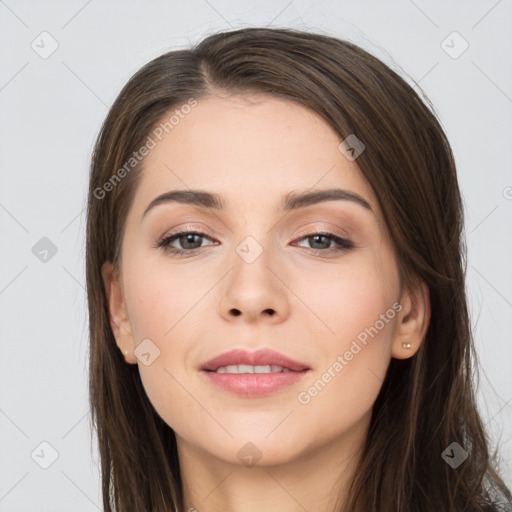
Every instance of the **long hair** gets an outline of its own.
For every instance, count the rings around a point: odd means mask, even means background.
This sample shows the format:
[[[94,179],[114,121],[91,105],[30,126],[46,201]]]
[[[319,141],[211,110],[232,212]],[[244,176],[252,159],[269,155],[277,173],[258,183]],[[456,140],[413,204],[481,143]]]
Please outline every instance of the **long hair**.
[[[498,474],[497,453],[490,455],[490,439],[476,405],[477,359],[466,301],[466,248],[463,236],[463,205],[452,151],[431,104],[422,92],[423,100],[405,80],[376,57],[352,43],[329,36],[290,29],[246,28],[211,35],[192,48],[167,52],[148,63],[132,76],[113,104],[101,128],[92,155],[87,213],[86,270],[90,336],[89,386],[92,424],[98,435],[104,511],[183,511],[183,495],[175,433],[157,414],[145,393],[136,365],[126,364],[114,340],[100,267],[106,260],[118,265],[126,218],[145,162],[131,160],[163,117],[193,99],[197,101],[219,91],[230,93],[261,93],[294,101],[318,113],[343,139],[354,133],[367,147],[357,160],[358,167],[375,192],[394,244],[405,285],[425,281],[430,291],[431,320],[420,350],[410,359],[392,359],[373,409],[369,433],[345,503],[338,503],[339,510],[354,512],[441,512],[501,510],[487,507],[512,503],[511,494]],[[468,458],[455,469],[441,455],[455,442],[468,453]]]

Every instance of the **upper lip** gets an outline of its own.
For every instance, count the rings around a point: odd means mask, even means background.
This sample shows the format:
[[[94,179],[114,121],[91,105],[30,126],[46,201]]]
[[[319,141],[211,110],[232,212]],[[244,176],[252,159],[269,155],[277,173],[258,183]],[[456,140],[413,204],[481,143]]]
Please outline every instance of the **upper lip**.
[[[294,371],[300,371],[310,369],[307,365],[292,359],[280,353],[270,349],[260,349],[252,352],[242,349],[235,349],[221,354],[203,364],[200,368],[202,370],[214,371],[223,366],[245,364],[247,365],[258,366],[274,365]]]

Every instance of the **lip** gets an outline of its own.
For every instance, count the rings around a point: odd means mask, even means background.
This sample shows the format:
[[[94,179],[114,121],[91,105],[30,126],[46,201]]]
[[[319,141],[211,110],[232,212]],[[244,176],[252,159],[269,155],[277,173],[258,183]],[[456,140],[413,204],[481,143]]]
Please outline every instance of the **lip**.
[[[208,382],[223,390],[248,398],[266,396],[299,382],[312,372],[310,369],[296,372],[286,372],[262,374],[240,374],[218,373],[211,371],[202,371]]]
[[[242,349],[235,349],[221,354],[208,361],[201,366],[200,370],[212,371],[213,372],[222,366],[243,364],[255,366],[258,365],[277,365],[295,372],[299,372],[311,369],[305,364],[294,360],[276,351],[269,349],[261,349],[252,352]]]
[[[278,352],[268,349],[260,349],[254,352],[250,352],[242,349],[236,349],[219,355],[201,366],[200,371],[210,383],[223,390],[246,397],[260,397],[269,395],[299,382],[312,372],[307,365],[292,359]],[[215,370],[221,366],[226,366],[235,364],[260,365],[277,365],[292,371],[288,372],[282,372],[259,374],[254,373],[242,374],[216,373]]]

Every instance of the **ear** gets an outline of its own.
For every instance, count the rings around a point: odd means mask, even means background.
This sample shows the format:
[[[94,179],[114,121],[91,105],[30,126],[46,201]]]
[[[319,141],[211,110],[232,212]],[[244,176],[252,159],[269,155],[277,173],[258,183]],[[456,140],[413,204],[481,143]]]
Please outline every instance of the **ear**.
[[[119,278],[117,269],[114,268],[111,262],[107,261],[102,266],[101,270],[108,304],[110,323],[117,345],[121,351],[127,363],[136,364],[137,360],[133,352],[136,347],[134,341],[132,330],[126,311],[122,288]]]
[[[418,350],[422,344],[429,325],[431,313],[430,299],[428,286],[422,281],[411,289],[405,289],[401,296],[400,303],[403,306],[399,313],[393,342],[391,356],[397,359],[406,359],[413,356]],[[401,344],[410,344],[411,348],[406,348]]]

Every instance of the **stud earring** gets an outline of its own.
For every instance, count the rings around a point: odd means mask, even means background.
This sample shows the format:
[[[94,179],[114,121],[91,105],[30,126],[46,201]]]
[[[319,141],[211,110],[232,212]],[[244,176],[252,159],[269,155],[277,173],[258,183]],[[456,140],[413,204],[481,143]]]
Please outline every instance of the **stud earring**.
[[[410,343],[403,342],[402,345],[403,348],[409,350],[412,348],[412,344]]]

